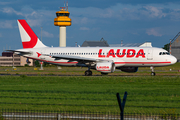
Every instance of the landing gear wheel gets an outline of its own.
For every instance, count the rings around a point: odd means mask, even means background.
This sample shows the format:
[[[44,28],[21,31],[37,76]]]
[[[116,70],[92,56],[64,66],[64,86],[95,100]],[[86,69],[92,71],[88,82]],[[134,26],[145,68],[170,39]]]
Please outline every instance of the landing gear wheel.
[[[151,72],[151,76],[155,76],[156,75],[155,72]]]
[[[108,73],[105,73],[101,72],[101,75],[108,75]]]
[[[92,71],[88,70],[85,71],[85,76],[92,76]]]
[[[151,71],[151,76],[155,76],[156,75],[154,71],[154,67],[152,66],[150,67]]]

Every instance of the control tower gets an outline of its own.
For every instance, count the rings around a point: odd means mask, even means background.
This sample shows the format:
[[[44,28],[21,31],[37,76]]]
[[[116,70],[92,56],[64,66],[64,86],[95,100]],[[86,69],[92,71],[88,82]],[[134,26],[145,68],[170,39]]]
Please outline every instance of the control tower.
[[[57,11],[56,14],[57,17],[54,19],[54,24],[55,26],[59,26],[59,47],[66,47],[66,26],[71,26],[71,18],[70,20],[69,15],[70,13],[68,11],[68,3],[66,3],[66,7],[60,7],[60,11]]]

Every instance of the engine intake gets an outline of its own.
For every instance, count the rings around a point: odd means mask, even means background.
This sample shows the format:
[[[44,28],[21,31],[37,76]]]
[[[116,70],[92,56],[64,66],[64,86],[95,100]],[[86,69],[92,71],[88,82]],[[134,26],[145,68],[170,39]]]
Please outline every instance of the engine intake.
[[[115,71],[115,63],[113,62],[100,62],[96,64],[96,70],[103,73],[111,73]]]

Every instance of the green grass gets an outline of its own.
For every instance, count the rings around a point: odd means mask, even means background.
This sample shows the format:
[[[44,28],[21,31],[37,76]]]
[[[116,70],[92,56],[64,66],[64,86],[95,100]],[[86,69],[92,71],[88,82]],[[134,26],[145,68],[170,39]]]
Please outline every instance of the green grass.
[[[38,70],[41,68],[37,68],[37,70],[34,70],[34,67],[17,67],[17,70],[15,70],[11,67],[0,67],[0,74],[13,74],[17,75],[26,74],[35,74],[40,75],[44,74],[49,75],[67,75],[65,76],[74,75],[84,75],[84,71],[88,69],[86,67],[80,68],[82,67],[62,67],[62,69],[57,69],[57,66],[53,66],[51,67],[44,67],[44,70]],[[180,72],[177,71],[180,70],[180,63],[176,63],[176,64],[170,66],[162,67],[155,67],[155,71],[157,76],[164,75],[180,75]],[[116,70],[114,73],[110,73],[109,76],[122,75],[131,75],[135,76],[140,75],[147,75],[149,76],[151,72],[150,67],[140,67],[136,73],[129,73],[121,72],[120,70]],[[91,70],[93,71],[93,75],[101,75],[101,73],[96,71],[97,70]],[[170,70],[171,68],[171,72]]]
[[[116,93],[120,93],[121,98],[123,98],[124,92],[127,91],[128,93],[126,105],[125,112],[146,113],[169,113],[171,112],[176,113],[180,113],[180,104],[179,106],[180,98],[180,80],[179,76],[168,77],[166,76],[154,76],[156,77],[148,76],[133,77],[111,76],[93,76],[89,77],[81,76],[68,76],[56,77],[58,76],[50,77],[46,76],[46,77],[39,76],[33,77],[23,75],[19,76],[0,76],[0,108],[18,109],[41,110],[55,110],[78,111],[93,111],[112,112],[119,111]]]

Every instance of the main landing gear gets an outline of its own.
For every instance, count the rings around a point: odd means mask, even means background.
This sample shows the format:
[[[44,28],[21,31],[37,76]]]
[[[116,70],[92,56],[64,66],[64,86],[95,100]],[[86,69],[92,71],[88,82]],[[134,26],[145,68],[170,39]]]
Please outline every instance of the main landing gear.
[[[85,72],[85,76],[92,76],[92,71],[90,70],[86,70]]]
[[[155,76],[156,75],[154,71],[154,67],[152,66],[150,67],[151,71],[151,76]]]
[[[92,76],[92,70],[91,72],[90,67],[87,68],[89,69],[85,71],[85,76]]]

